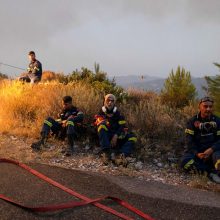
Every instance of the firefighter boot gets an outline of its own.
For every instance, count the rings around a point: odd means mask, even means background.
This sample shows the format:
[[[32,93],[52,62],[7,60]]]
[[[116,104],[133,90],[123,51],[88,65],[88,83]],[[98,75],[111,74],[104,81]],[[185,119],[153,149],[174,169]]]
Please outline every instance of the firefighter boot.
[[[44,145],[45,147],[45,145],[47,138],[47,134],[44,132],[42,132],[41,135],[41,139],[38,141],[31,144],[31,148],[34,150],[41,150]]]
[[[108,165],[110,163],[111,157],[111,149],[109,148],[105,148],[107,149],[103,149],[101,155],[101,160],[103,164],[104,165]]]
[[[127,167],[128,163],[128,162],[124,154],[123,153],[118,155],[117,156],[114,161],[114,163],[118,166],[122,165],[123,167]]]
[[[67,139],[68,143],[67,148],[65,154],[65,156],[71,156],[74,152],[74,136],[72,135],[67,135]]]

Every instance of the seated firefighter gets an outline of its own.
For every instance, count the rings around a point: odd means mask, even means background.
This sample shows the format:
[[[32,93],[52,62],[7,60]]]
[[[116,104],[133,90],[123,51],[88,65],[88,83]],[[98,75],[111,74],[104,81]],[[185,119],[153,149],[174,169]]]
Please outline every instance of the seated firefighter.
[[[49,133],[51,132],[56,135],[62,137],[60,138],[65,138],[66,135],[67,137],[68,145],[65,151],[63,152],[67,155],[65,156],[70,156],[73,154],[74,150],[74,141],[77,135],[77,133],[82,122],[84,117],[83,113],[76,108],[72,103],[72,97],[68,96],[64,96],[62,100],[62,104],[63,108],[62,112],[58,115],[58,119],[54,120],[53,118],[49,117],[44,121],[41,132],[41,139],[38,141],[32,144],[31,147],[36,150],[40,150],[42,146],[44,146],[48,137]]]
[[[30,51],[28,55],[29,57],[30,63],[27,69],[28,73],[24,74],[18,78],[19,81],[31,83],[37,83],[41,81],[42,75],[42,65],[36,58],[35,53],[34,51]]]
[[[101,109],[98,115],[95,116],[95,124],[97,128],[98,135],[101,149],[108,162],[109,159],[114,160],[116,155],[125,157],[129,156],[132,152],[134,148],[135,143],[137,139],[133,133],[129,133],[127,128],[125,126],[126,122],[124,118],[120,113],[115,105],[116,101],[116,97],[112,94],[107,94],[104,99],[104,105]]]
[[[185,131],[186,137],[187,150],[181,160],[181,166],[185,171],[189,171],[193,169],[202,172],[207,172],[210,178],[216,183],[220,183],[220,119],[216,116],[212,114],[213,110],[213,106],[214,102],[210,97],[205,97],[200,100],[199,107],[199,113],[190,119],[188,123]]]

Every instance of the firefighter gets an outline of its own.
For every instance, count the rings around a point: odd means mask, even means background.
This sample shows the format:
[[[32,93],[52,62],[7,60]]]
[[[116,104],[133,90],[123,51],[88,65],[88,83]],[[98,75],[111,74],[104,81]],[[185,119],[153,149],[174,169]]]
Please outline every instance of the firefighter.
[[[220,183],[220,120],[217,116],[213,114],[213,107],[214,101],[209,97],[205,97],[200,100],[199,105],[199,113],[193,117],[188,121],[187,127],[185,131],[186,137],[186,141],[187,149],[181,160],[181,166],[185,171],[189,171],[193,169],[202,172],[207,172],[210,178],[215,182]]]
[[[42,73],[42,65],[36,58],[35,53],[34,51],[30,51],[28,55],[30,62],[30,63],[27,69],[28,73],[24,74],[23,76],[19,77],[19,81],[28,82],[34,84],[32,83],[37,83],[41,81]]]
[[[41,139],[38,141],[32,144],[31,147],[36,150],[40,150],[45,144],[47,139],[50,132],[55,135],[60,136],[58,137],[65,138],[67,135],[67,140],[68,144],[66,149],[64,152],[66,156],[70,156],[73,154],[74,150],[74,141],[80,129],[79,129],[83,121],[84,116],[82,112],[77,109],[72,103],[72,97],[70,96],[64,96],[62,100],[62,104],[63,108],[62,112],[58,114],[58,119],[56,120],[52,119],[54,118],[49,117],[44,121],[41,132]]]
[[[114,160],[115,155],[117,155],[125,157],[129,156],[132,152],[134,148],[135,143],[137,139],[133,133],[130,133],[126,127],[126,122],[124,116],[120,114],[120,113],[116,106],[116,97],[112,94],[107,94],[104,99],[104,104],[99,113],[95,117],[95,123],[97,130],[98,135],[101,148],[101,151],[108,160],[110,159]]]

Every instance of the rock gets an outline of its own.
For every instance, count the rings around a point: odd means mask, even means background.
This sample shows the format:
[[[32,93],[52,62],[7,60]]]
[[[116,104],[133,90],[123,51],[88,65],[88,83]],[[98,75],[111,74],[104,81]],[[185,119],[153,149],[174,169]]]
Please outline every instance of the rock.
[[[98,155],[101,151],[101,149],[96,147],[95,149],[94,147],[93,153],[94,155]]]
[[[136,158],[128,157],[126,157],[127,162],[130,163],[135,163],[136,162]]]
[[[143,163],[140,161],[139,161],[134,164],[136,165],[134,165],[136,170],[140,170],[143,169]]]
[[[86,144],[85,149],[87,151],[91,149],[91,146],[87,145]]]
[[[163,166],[163,164],[161,163],[157,163],[157,167],[162,168]]]
[[[153,159],[153,163],[157,164],[158,162],[158,160],[157,159]]]
[[[174,157],[168,157],[167,160],[171,163],[177,163],[178,162],[178,158]]]
[[[52,162],[55,163],[60,163],[64,160],[60,159],[52,159]]]
[[[145,178],[143,176],[139,176],[138,178],[139,180],[143,180]]]
[[[127,168],[132,169],[136,168],[135,167],[135,164],[133,163],[129,163],[127,166]]]
[[[171,166],[173,169],[177,168],[177,164],[173,163],[172,162]]]
[[[169,167],[168,163],[167,165],[166,163],[164,166],[165,169],[168,169]]]

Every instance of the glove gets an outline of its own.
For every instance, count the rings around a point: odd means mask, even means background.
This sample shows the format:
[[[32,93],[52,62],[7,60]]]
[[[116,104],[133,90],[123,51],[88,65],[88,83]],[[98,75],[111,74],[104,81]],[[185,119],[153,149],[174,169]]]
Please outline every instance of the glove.
[[[32,70],[29,66],[27,69],[28,73],[31,73],[32,71]]]

